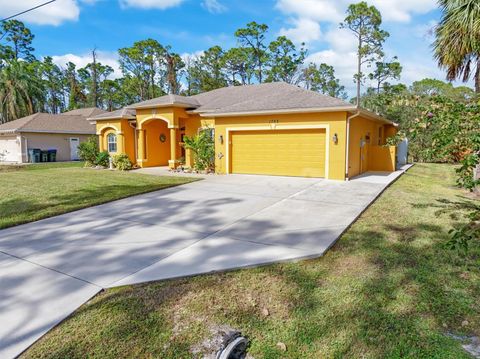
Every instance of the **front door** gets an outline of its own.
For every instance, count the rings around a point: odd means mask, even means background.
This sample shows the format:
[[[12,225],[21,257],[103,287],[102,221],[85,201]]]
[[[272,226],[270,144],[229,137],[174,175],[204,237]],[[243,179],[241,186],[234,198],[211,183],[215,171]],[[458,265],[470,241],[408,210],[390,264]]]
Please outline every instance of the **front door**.
[[[70,143],[70,156],[72,161],[79,160],[78,151],[79,142],[79,138],[71,138],[69,139]]]

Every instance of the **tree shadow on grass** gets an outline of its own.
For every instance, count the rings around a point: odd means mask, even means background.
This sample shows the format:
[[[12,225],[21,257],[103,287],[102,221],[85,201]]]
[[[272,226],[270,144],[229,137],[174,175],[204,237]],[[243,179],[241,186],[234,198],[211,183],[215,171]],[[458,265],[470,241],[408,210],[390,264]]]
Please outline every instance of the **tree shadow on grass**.
[[[424,245],[421,250],[412,245],[417,236],[445,237],[441,227],[423,222],[406,232],[401,227],[402,239],[394,242],[387,239],[384,233],[377,231],[361,231],[351,230],[345,238],[324,259],[308,261],[305,265],[293,265],[285,268],[276,266],[270,268],[300,294],[293,304],[292,325],[294,336],[291,340],[292,356],[302,355],[295,348],[322,346],[322,342],[329,344],[330,352],[321,354],[334,357],[357,357],[373,354],[377,357],[468,357],[456,342],[442,334],[442,325],[446,324],[449,328],[458,326],[466,317],[475,316],[475,305],[468,290],[463,291],[456,281],[455,275],[444,269],[448,264],[448,257],[439,253],[436,244]],[[362,268],[352,269],[335,273],[349,255],[361,256],[363,252],[366,272],[362,273]],[[319,260],[328,260],[328,268],[316,269]],[[339,305],[329,294],[332,290],[337,292]],[[396,230],[392,225],[386,225],[387,230]],[[328,282],[320,281],[321,277],[328,277]],[[308,357],[315,357],[313,350]]]
[[[37,200],[22,198],[14,198],[4,201],[0,205],[0,211],[2,214],[2,219],[0,223],[0,229],[6,228],[62,214],[81,209],[99,205],[110,202],[129,197],[166,189],[183,185],[184,183],[171,184],[127,185],[112,185],[100,187],[83,188],[79,190],[63,195],[54,195],[44,199]]]

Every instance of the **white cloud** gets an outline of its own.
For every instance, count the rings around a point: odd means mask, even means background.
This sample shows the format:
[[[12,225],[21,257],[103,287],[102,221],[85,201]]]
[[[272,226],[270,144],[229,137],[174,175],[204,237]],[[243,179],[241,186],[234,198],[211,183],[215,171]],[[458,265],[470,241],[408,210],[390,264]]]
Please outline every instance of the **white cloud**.
[[[370,0],[369,3],[377,7],[381,11],[384,21],[409,22],[411,19],[412,15],[419,14],[424,14],[438,8],[437,0]]]
[[[287,37],[296,43],[308,43],[314,41],[319,40],[321,36],[321,31],[319,23],[315,21],[311,20],[307,18],[299,18],[291,20],[293,27],[289,28],[281,28],[279,34]]]
[[[41,25],[53,25],[57,26],[66,21],[74,21],[78,20],[80,10],[78,1],[74,0],[58,0],[54,2],[19,16],[15,19],[29,23]],[[20,1],[4,0],[0,0],[0,17],[5,18],[39,5],[41,3],[37,0],[24,0]]]
[[[199,50],[191,53],[182,53],[180,56],[184,62],[187,62],[192,61],[200,57],[204,54],[204,52],[203,50]]]
[[[287,17],[287,23],[291,24],[291,28],[282,28],[279,33],[290,37],[297,42],[301,41],[310,42],[318,41],[322,43],[322,50],[310,54],[306,59],[306,63],[312,62],[317,64],[324,63],[334,66],[337,76],[350,94],[354,96],[355,86],[352,75],[356,72],[356,38],[347,30],[338,28],[338,24],[344,19],[348,5],[353,2],[349,0],[276,0],[276,8]],[[369,4],[376,6],[380,11],[385,22],[395,22],[408,23],[414,15],[427,13],[437,8],[436,0],[368,0]],[[444,78],[444,73],[439,69],[429,55],[414,59],[409,58],[404,61],[400,60],[404,68],[401,81],[408,84],[414,81],[425,77]],[[429,23],[424,26],[412,29],[414,36],[423,35],[427,32],[427,26],[432,27],[435,23]],[[372,70],[364,66],[363,72],[368,73]],[[320,34],[320,25],[324,31]],[[314,28],[313,24],[319,26]]]
[[[324,40],[329,44],[331,48],[335,50],[343,53],[354,52],[357,50],[357,40],[353,34],[349,30],[345,29],[341,29],[335,26],[333,26],[326,32],[324,36]]]
[[[69,54],[57,55],[51,56],[54,63],[63,68],[66,68],[66,63],[71,62],[75,64],[77,68],[81,68],[92,62],[92,57],[91,53],[78,54],[67,53]],[[122,75],[119,65],[118,58],[118,54],[115,52],[97,51],[97,62],[99,62],[103,65],[107,65],[113,68],[114,72],[109,77],[113,79],[121,77]]]
[[[285,14],[301,18],[307,18],[315,21],[322,22],[338,23],[344,19],[347,6],[353,2],[350,0],[277,0],[276,4],[276,8]],[[369,0],[368,3],[377,7],[381,11],[384,21],[408,22],[413,14],[425,14],[437,8],[437,4],[436,0]]]
[[[300,18],[305,18],[316,21],[337,22],[341,20],[343,11],[342,10],[343,4],[347,0],[277,0],[276,7],[278,9],[283,13]]]
[[[203,0],[201,5],[211,13],[222,13],[226,11],[227,9],[227,7],[219,2],[218,0]]]
[[[169,8],[175,7],[180,5],[185,0],[120,0],[120,5],[125,8],[130,7],[140,8],[145,9],[158,9],[163,10]]]
[[[347,91],[351,94],[353,94],[354,86],[353,79],[353,75],[356,71],[356,52],[346,52],[346,53],[329,49],[310,54],[306,59],[305,63],[308,64],[312,62],[318,64],[325,63],[335,68],[335,76],[340,79],[340,83],[346,87]]]

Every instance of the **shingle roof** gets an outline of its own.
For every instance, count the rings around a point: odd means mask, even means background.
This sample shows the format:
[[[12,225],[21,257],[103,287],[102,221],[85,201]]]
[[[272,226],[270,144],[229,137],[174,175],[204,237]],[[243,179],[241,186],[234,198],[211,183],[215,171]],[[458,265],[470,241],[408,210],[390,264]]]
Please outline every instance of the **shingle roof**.
[[[271,113],[317,111],[334,111],[339,110],[351,112],[360,111],[365,116],[387,123],[391,122],[373,113],[362,109],[358,109],[353,105],[343,100],[308,90],[283,82],[274,82],[250,85],[226,87],[188,97],[176,95],[167,95],[135,104],[120,110],[95,116],[88,119],[93,121],[98,120],[116,118],[126,118],[131,119],[135,118],[135,109],[168,106],[177,106],[191,110],[204,116],[220,116],[247,115],[259,113]]]
[[[114,119],[120,119],[124,118],[129,119],[135,119],[135,110],[128,108],[124,108],[110,112],[105,112],[101,114],[94,116],[89,117],[88,120],[93,120],[93,121],[97,120]]]
[[[126,107],[129,109],[147,108],[167,106],[175,106],[189,108],[197,108],[201,104],[192,97],[181,96],[179,95],[170,94],[166,95],[160,97],[134,104]]]
[[[87,121],[85,115],[59,114],[36,113],[32,115],[28,116],[0,125],[0,132],[33,132],[70,133],[95,134],[95,125],[94,125]]]
[[[260,84],[226,87],[214,90],[189,97],[171,94],[134,104],[126,107],[126,109],[134,109],[173,106],[182,107],[192,109],[199,113],[209,113],[211,114],[220,113],[248,112],[290,109],[337,107],[351,107],[351,104],[336,98],[320,94],[316,92],[303,89],[296,86],[282,82],[274,82]],[[96,116],[91,119],[101,119],[103,116]]]
[[[99,115],[108,112],[104,110],[96,107],[89,107],[91,108],[87,108],[75,109],[67,112],[61,113],[64,115],[80,115],[86,117],[86,118]]]
[[[316,92],[307,90],[282,82],[260,84],[230,87],[222,88],[193,96],[202,106],[195,109],[195,112],[203,113],[207,112],[212,114],[219,113],[225,113],[265,111],[295,109],[335,107],[351,107],[352,105],[340,99],[320,94]]]

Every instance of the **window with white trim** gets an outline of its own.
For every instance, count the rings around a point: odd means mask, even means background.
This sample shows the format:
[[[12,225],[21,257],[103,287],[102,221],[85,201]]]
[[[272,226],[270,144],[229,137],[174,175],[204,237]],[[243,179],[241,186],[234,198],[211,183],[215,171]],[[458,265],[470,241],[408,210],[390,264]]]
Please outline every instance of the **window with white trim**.
[[[113,133],[111,133],[107,135],[107,144],[108,152],[117,152],[117,136]]]

